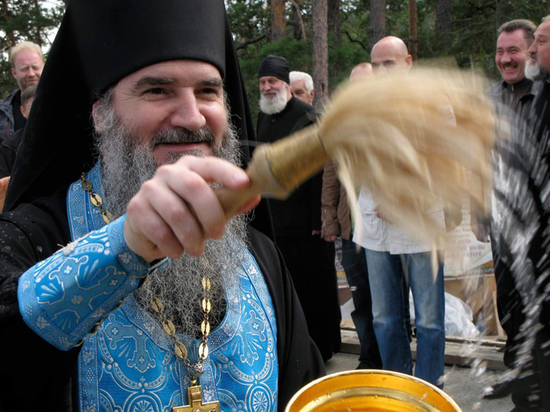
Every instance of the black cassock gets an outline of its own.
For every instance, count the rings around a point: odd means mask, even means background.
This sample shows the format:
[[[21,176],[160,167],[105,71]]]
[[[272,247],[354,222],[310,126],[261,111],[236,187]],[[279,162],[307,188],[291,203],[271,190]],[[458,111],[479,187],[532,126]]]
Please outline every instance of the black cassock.
[[[322,172],[302,183],[285,201],[269,199],[276,244],[280,249],[292,278],[305,313],[310,333],[325,361],[340,349],[340,326],[341,316],[338,295],[335,265],[335,253],[333,243],[326,242],[318,235],[312,236],[312,231],[321,231],[321,202]],[[270,115],[260,112],[258,116],[257,139],[259,143],[272,143],[316,122],[316,113],[314,107],[292,97],[288,102],[284,110],[279,113]]]

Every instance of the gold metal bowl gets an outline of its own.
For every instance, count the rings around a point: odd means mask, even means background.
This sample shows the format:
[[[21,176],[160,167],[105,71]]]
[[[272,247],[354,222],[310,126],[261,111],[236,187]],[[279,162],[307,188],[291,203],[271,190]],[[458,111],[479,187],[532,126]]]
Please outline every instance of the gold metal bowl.
[[[461,412],[460,408],[447,394],[437,387],[421,379],[401,373],[391,371],[367,370],[363,369],[339,372],[318,379],[305,386],[293,396],[284,412],[319,412],[340,411],[405,412],[409,411],[446,412]]]

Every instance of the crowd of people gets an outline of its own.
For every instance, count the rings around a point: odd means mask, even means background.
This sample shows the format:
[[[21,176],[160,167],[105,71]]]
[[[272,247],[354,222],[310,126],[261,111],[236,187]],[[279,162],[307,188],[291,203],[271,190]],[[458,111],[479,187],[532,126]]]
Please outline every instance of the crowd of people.
[[[352,221],[349,202],[333,162],[302,184],[285,200],[252,198],[233,216],[227,216],[216,194],[216,186],[243,191],[251,182],[244,170],[257,146],[272,143],[316,123],[322,114],[312,105],[316,95],[310,74],[293,70],[287,58],[268,54],[258,67],[259,113],[254,125],[223,1],[219,0],[165,1],[161,6],[144,0],[99,2],[90,0],[69,0],[62,24],[46,61],[39,46],[27,41],[11,47],[10,62],[18,88],[0,103],[0,259],[0,411],[174,410],[205,405],[215,410],[282,410],[293,395],[308,382],[325,374],[325,363],[340,350],[340,310],[335,262],[335,241],[342,241],[342,263],[355,306],[351,315],[360,341],[359,369],[384,369],[412,374],[443,389],[445,350],[444,254],[396,226],[367,189],[357,187],[361,224]],[[503,79],[486,91],[498,110],[514,126],[510,144],[494,150],[506,170],[495,171],[495,180],[512,172],[522,177],[535,212],[525,216],[522,226],[504,224],[504,216],[524,216],[524,211],[513,194],[496,184],[492,221],[471,227],[480,239],[492,241],[500,321],[507,334],[504,358],[512,376],[491,388],[486,397],[512,396],[516,411],[550,411],[550,356],[545,349],[550,333],[547,284],[550,265],[545,248],[550,211],[546,197],[548,150],[550,39],[550,17],[537,26],[528,20],[509,21],[498,30],[495,62]],[[378,41],[370,52],[370,61],[350,64],[349,82],[409,72],[415,64],[403,40],[390,35]],[[540,312],[531,329],[526,332],[526,313],[532,311],[521,279],[528,267]],[[442,227],[451,230],[443,202],[425,205],[425,213]],[[527,241],[522,269],[508,230],[524,230]],[[409,342],[416,336],[418,354],[414,363]],[[451,123],[456,122],[450,105],[442,108]],[[412,328],[409,304],[415,314]]]

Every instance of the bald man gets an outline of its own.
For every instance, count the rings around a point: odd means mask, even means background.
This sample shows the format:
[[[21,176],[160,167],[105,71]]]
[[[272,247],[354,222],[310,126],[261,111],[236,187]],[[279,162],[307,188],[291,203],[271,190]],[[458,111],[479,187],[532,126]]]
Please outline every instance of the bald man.
[[[359,209],[362,213],[361,228],[355,227],[353,241],[363,247],[365,252],[372,303],[373,325],[382,361],[383,369],[412,374],[414,369],[407,325],[408,303],[409,296],[408,288],[403,286],[405,281],[405,272],[415,303],[415,321],[417,345],[417,356],[414,375],[442,388],[443,384],[445,342],[443,265],[440,261],[436,267],[436,273],[432,273],[432,245],[414,238],[392,223],[378,206],[377,201],[369,191],[361,189],[359,200]],[[375,44],[371,52],[371,62],[375,74],[386,73],[390,74],[411,68],[412,60],[403,41],[390,35]],[[426,212],[443,227],[444,223],[443,206],[438,202],[429,206]]]
[[[405,44],[399,37],[389,36],[382,39],[374,45],[371,51],[371,60],[372,68],[375,73],[385,70],[388,72],[395,70],[409,70],[412,66],[413,61],[412,57],[408,52],[407,46]]]

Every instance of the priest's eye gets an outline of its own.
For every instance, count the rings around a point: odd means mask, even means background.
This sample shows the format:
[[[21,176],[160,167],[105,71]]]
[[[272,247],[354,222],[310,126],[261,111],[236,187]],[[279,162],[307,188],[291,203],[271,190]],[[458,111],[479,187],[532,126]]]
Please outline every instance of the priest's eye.
[[[162,88],[159,87],[155,88],[147,89],[145,92],[145,94],[149,94],[156,95],[164,94],[167,92]]]
[[[200,95],[206,98],[216,98],[221,95],[221,88],[213,87],[205,87],[198,90],[197,91],[197,95]]]
[[[201,91],[201,93],[210,94],[217,94],[219,93],[218,89],[214,88],[203,88]]]

